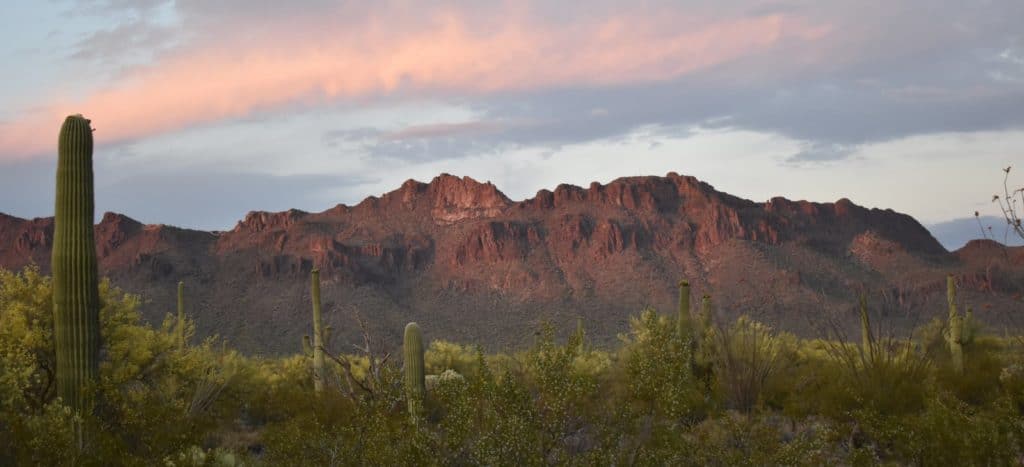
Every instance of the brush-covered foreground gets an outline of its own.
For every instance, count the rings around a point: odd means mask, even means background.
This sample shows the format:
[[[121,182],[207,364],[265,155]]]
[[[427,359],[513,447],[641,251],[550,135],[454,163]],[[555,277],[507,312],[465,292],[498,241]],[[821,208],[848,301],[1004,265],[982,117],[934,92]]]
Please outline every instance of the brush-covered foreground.
[[[407,403],[399,349],[379,350],[329,342],[322,390],[315,391],[312,352],[278,359],[242,356],[214,338],[182,347],[194,326],[187,320],[183,329],[171,315],[158,330],[140,323],[137,298],[104,283],[100,286],[102,357],[95,415],[78,417],[55,397],[52,282],[32,268],[18,273],[0,271],[0,465],[893,465],[1019,465],[1024,453],[1024,362],[1020,339],[985,334],[973,323],[971,344],[962,346],[963,370],[955,365],[945,321],[924,325],[911,339],[865,337],[863,343],[842,343],[835,339],[801,340],[748,319],[698,330],[694,324],[648,310],[631,319],[631,329],[614,352],[589,348],[583,325],[560,341],[551,327],[540,328],[533,348],[516,354],[485,355],[471,347],[436,340],[425,351],[426,397],[421,406]],[[419,323],[428,338],[429,322]]]

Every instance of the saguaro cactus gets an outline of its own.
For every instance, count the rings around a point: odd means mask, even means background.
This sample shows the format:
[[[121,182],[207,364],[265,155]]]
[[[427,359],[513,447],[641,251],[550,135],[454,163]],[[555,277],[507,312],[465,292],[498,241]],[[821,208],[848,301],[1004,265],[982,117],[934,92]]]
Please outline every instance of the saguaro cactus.
[[[89,388],[98,378],[100,338],[99,327],[99,297],[93,225],[94,215],[94,189],[92,164],[93,142],[90,120],[78,115],[66,117],[59,134],[54,233],[52,257],[54,329],[57,393],[74,411],[89,412],[93,408]]]
[[[312,347],[310,337],[309,335],[304,335],[302,338],[302,351],[304,356],[312,356]]]
[[[179,280],[177,292],[177,336],[179,348],[180,351],[184,351],[187,347],[186,336],[186,326],[184,300],[184,282]]]
[[[586,351],[586,336],[584,327],[582,317],[577,317],[576,328],[574,338],[577,342],[577,351],[579,355],[583,355]]]
[[[677,322],[677,336],[681,341],[691,336],[691,330],[690,293],[690,285],[688,281],[684,280],[679,282],[679,298]]]
[[[313,322],[314,328],[313,339],[313,372],[314,388],[316,393],[322,393],[326,377],[325,372],[324,341],[323,336],[319,273],[319,269],[313,269],[311,276],[311,289],[313,313]]]
[[[949,310],[948,327],[949,325],[948,343],[952,359],[953,368],[958,373],[963,373],[964,368],[963,347],[962,333],[963,331],[963,321],[958,312],[956,305],[956,288],[954,276],[951,274],[947,276],[947,295]]]
[[[859,300],[860,306],[861,334],[862,334],[862,350],[864,358],[870,361],[874,359],[874,338],[872,333],[866,301],[866,296],[862,293]]]
[[[404,333],[403,351],[404,359],[404,381],[410,416],[417,420],[422,409],[422,405],[425,394],[424,353],[421,331],[416,322],[409,322],[405,328]]]
[[[968,306],[963,322],[962,329],[963,329],[961,338],[963,345],[971,345],[974,341],[977,331],[977,324],[974,320],[973,307]]]
[[[703,367],[710,367],[713,356],[714,332],[712,328],[712,311],[711,296],[706,294],[702,296],[701,309],[697,329],[695,333],[696,352],[698,364]]]

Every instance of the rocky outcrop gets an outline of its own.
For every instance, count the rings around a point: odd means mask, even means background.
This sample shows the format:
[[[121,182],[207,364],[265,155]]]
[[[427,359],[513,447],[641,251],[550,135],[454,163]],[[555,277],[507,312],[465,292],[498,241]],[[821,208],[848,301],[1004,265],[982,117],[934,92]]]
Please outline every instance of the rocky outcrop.
[[[359,311],[387,330],[421,314],[438,324],[437,337],[517,344],[524,338],[521,323],[586,315],[598,340],[610,340],[626,326],[625,316],[645,306],[673,308],[676,281],[685,275],[698,293],[712,292],[723,312],[739,313],[751,306],[766,310],[783,327],[798,328],[825,303],[850,303],[854,290],[898,290],[901,303],[913,296],[941,296],[944,275],[951,272],[960,277],[967,291],[1010,304],[1020,288],[1024,249],[1007,249],[991,242],[974,242],[950,254],[914,218],[888,210],[866,209],[844,198],[831,204],[773,198],[761,203],[730,196],[695,178],[671,173],[664,177],[628,177],[584,188],[565,184],[515,203],[490,183],[443,174],[426,183],[409,180],[396,190],[351,206],[339,205],[319,213],[252,211],[229,232],[202,232],[161,225],[144,225],[121,214],[106,213],[95,229],[101,270],[121,285],[153,300],[143,306],[146,316],[157,322],[173,303],[173,284],[182,279],[190,284],[201,333],[227,335],[251,351],[287,351],[302,336],[308,274],[314,267],[323,271],[325,302],[340,310]],[[34,262],[47,271],[53,230],[51,219],[24,220],[0,214],[0,266],[15,269]]]

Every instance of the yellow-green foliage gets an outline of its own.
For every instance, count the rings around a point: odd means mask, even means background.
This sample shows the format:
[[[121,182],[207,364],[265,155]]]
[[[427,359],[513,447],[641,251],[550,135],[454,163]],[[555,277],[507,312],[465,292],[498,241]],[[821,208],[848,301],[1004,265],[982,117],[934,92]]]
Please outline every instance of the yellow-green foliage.
[[[1019,462],[1024,436],[1024,420],[1019,411],[1004,399],[997,400],[994,404],[981,407],[972,406],[946,393],[940,393],[927,399],[923,410],[908,414],[895,415],[869,410],[854,411],[854,418],[866,437],[865,448],[874,453],[872,457],[884,459],[900,459],[903,463],[913,465],[1013,465]]]
[[[89,463],[89,459],[118,458],[128,465],[146,459],[157,459],[181,449],[186,443],[201,444],[205,433],[229,415],[214,403],[203,414],[189,414],[187,409],[198,388],[197,382],[203,379],[211,367],[212,358],[202,349],[191,355],[178,352],[176,334],[140,325],[138,312],[139,298],[122,293],[106,281],[100,282],[100,334],[104,342],[99,385],[103,397],[98,409],[103,418],[101,430],[91,430],[95,435],[88,450],[80,451],[69,428],[70,414],[55,402],[51,295],[53,283],[34,268],[28,268],[18,274],[0,270],[0,353],[5,356],[0,363],[0,465],[5,455],[20,459],[35,459],[44,464]],[[101,422],[90,418],[82,421],[87,427]]]
[[[426,373],[432,375],[438,375],[449,369],[454,370],[459,373],[465,375],[475,371],[477,357],[476,350],[471,347],[458,344],[442,340],[436,340],[431,342],[425,352],[424,358]]]
[[[777,333],[769,327],[742,315],[731,327],[718,330],[715,345],[715,358],[713,362],[718,388],[722,393],[729,407],[747,412],[756,405],[764,402],[764,390],[778,373],[779,368],[789,363],[791,359],[784,358],[793,352],[794,340],[792,336]]]
[[[621,378],[638,411],[654,414],[674,420],[693,415],[702,409],[704,397],[693,377],[690,364],[691,348],[688,341],[681,341],[670,320],[649,309],[630,319],[630,334],[619,338],[624,342],[619,356],[623,363],[624,373]]]
[[[710,387],[693,374],[690,340],[680,339],[676,319],[647,310],[632,318],[620,346],[610,351],[581,345],[582,333],[564,330],[567,339],[557,339],[554,327],[543,325],[533,346],[515,353],[485,355],[478,347],[442,341],[432,342],[425,355],[426,368],[437,377],[426,394],[422,419],[409,423],[401,362],[378,355],[378,376],[372,376],[366,355],[346,355],[355,384],[368,387],[351,392],[332,383],[316,398],[308,356],[245,357],[212,336],[181,351],[173,315],[157,329],[140,323],[137,298],[102,283],[100,390],[104,396],[95,416],[75,420],[72,411],[53,401],[51,281],[31,267],[17,274],[0,271],[0,465],[397,465],[933,465],[1009,465],[1024,455],[1024,352],[1019,342],[978,332],[964,348],[964,371],[958,373],[952,364],[943,319],[919,329],[911,340],[873,336],[866,350],[863,340],[798,339],[745,317],[711,333]],[[75,422],[96,434],[89,450],[78,450]],[[330,375],[346,374],[332,359]]]

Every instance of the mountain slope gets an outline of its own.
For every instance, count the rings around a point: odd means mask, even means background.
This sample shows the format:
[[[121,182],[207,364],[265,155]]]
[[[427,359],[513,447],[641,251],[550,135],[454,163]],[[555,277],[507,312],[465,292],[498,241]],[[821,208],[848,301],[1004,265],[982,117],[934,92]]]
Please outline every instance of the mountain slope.
[[[373,334],[395,343],[406,320],[420,321],[429,338],[445,338],[500,347],[527,344],[542,319],[563,327],[583,316],[590,336],[605,344],[625,329],[629,315],[648,305],[667,312],[675,308],[676,282],[685,276],[694,286],[696,295],[711,292],[723,317],[746,313],[808,335],[828,321],[825,310],[836,312],[845,324],[857,289],[870,291],[874,306],[887,313],[893,326],[904,328],[941,312],[945,274],[954,273],[963,279],[967,299],[993,305],[986,319],[1003,322],[1000,314],[1017,309],[1024,259],[1021,250],[974,242],[950,254],[914,218],[888,210],[866,209],[843,198],[835,203],[814,203],[776,198],[761,204],[722,193],[694,178],[671,173],[664,177],[631,177],[583,188],[564,184],[523,201],[512,201],[491,184],[444,174],[427,184],[409,180],[397,190],[352,206],[339,205],[322,212],[251,212],[229,232],[202,232],[161,225],[143,225],[123,215],[107,213],[95,229],[101,268],[115,283],[150,300],[142,308],[147,319],[157,321],[173,308],[175,282],[186,280],[189,312],[198,319],[200,335],[219,333],[247,351],[275,353],[295,351],[309,326],[308,274],[314,266],[322,270],[326,320],[338,330],[338,342],[352,340],[357,334],[349,314],[356,311],[365,316]],[[0,267],[17,268],[33,262],[47,271],[53,219],[26,220],[0,215]]]

